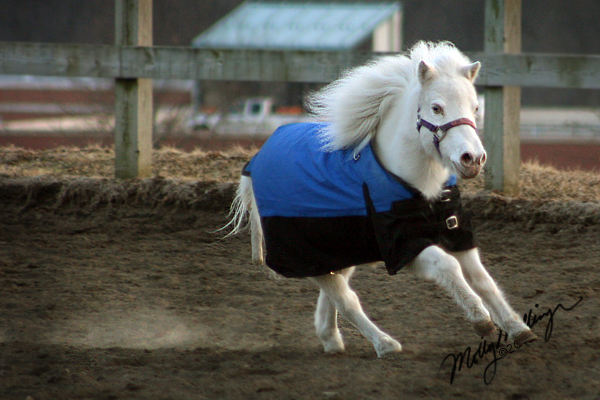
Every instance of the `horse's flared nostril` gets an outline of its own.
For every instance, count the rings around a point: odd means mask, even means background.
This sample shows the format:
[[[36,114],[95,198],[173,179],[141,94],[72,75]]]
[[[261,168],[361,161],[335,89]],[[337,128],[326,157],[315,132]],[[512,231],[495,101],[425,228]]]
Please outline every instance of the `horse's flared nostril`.
[[[477,164],[482,165],[484,165],[486,162],[487,158],[485,153],[476,159]]]
[[[462,155],[460,160],[463,167],[471,167],[475,165],[481,166],[485,164],[486,160],[486,154],[484,153],[480,156],[476,157],[471,153],[466,152]]]
[[[474,162],[475,160],[472,154],[470,153],[464,153],[461,157],[461,164],[466,167],[470,167]]]

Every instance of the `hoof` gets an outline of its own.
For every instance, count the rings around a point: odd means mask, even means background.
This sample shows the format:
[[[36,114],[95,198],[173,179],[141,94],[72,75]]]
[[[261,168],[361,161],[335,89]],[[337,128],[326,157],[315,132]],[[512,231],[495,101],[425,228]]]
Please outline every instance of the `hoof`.
[[[375,347],[376,353],[377,351],[378,358],[383,358],[391,354],[403,351],[400,343],[388,336],[384,336],[381,340],[379,344]]]
[[[533,342],[537,340],[537,336],[530,330],[529,329],[524,331],[519,334],[514,338],[514,342],[515,346],[520,346],[527,343]]]
[[[496,328],[494,324],[491,320],[488,320],[474,324],[474,329],[477,334],[482,337],[492,336],[496,330]]]
[[[341,335],[338,329],[329,331],[317,332],[317,335],[321,341],[325,353],[330,354],[336,354],[341,353],[345,351],[345,346]]]
[[[344,343],[340,340],[339,342],[335,341],[333,341],[329,343],[325,343],[323,344],[325,353],[330,354],[337,354],[342,353],[345,351],[345,347]]]

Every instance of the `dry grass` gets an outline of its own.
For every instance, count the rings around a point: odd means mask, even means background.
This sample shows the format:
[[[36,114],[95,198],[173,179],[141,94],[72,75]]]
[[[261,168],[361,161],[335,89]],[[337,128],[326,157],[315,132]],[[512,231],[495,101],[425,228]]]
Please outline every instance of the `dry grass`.
[[[114,172],[114,149],[95,146],[85,148],[63,147],[55,149],[34,151],[13,147],[0,148],[0,177],[9,178],[30,178],[25,180],[51,179],[70,180],[73,186],[86,191],[81,185],[89,185],[89,179],[80,178],[102,178],[104,182],[110,181],[114,184],[124,185],[113,180]],[[162,148],[153,153],[153,173],[154,177],[167,178],[165,182],[175,182],[190,183],[196,181],[224,183],[238,181],[241,168],[257,150],[238,147],[224,152],[206,152],[199,149],[189,153],[172,148]],[[578,170],[564,171],[535,163],[527,163],[522,166],[520,174],[521,192],[517,198],[536,201],[600,202],[600,173]],[[482,193],[483,189],[483,177],[461,183],[464,192],[470,194]],[[62,193],[61,198],[68,197],[66,193]],[[109,192],[101,197],[111,197]]]
[[[600,172],[580,170],[559,170],[551,166],[539,164],[538,161],[522,163],[520,171],[520,192],[518,198],[537,201],[542,200],[588,202],[600,202]],[[484,190],[483,176],[481,175],[475,179],[468,181],[462,181],[460,185],[465,193],[475,194]]]
[[[94,145],[85,148],[69,147],[61,147],[54,149],[33,151],[19,148],[13,146],[0,148],[0,176],[14,178],[39,176],[43,175],[77,177],[104,178],[112,178],[114,174],[114,152],[112,148],[102,147]],[[153,165],[152,172],[153,176],[183,180],[197,180],[223,182],[233,182],[238,180],[240,171],[243,166],[257,150],[237,147],[225,152],[215,151],[204,152],[201,148],[189,153],[172,148],[166,147],[155,151],[153,155]]]

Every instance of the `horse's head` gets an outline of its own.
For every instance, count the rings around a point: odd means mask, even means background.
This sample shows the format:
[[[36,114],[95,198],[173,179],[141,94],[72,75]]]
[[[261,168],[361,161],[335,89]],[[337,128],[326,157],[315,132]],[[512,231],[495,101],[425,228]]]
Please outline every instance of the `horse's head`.
[[[468,179],[476,177],[480,172],[486,160],[486,153],[478,136],[475,124],[475,117],[479,104],[473,83],[480,68],[480,62],[469,64],[454,68],[437,68],[428,62],[420,61],[418,68],[418,75],[421,88],[418,105],[417,128],[420,134],[422,144],[427,152],[434,157],[439,157],[443,166],[456,173],[459,177]]]

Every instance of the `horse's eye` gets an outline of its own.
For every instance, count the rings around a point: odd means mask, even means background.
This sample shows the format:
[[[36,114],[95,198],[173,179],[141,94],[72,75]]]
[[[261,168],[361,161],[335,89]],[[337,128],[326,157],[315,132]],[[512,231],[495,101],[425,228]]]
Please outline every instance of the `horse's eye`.
[[[432,108],[432,112],[433,110],[434,114],[442,114],[443,112],[443,110],[441,106],[437,105],[433,105]]]
[[[476,106],[475,111],[475,113],[479,112],[480,107],[478,106]]]

